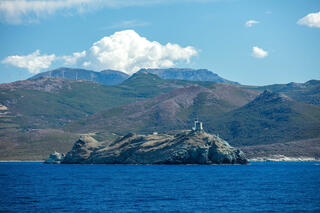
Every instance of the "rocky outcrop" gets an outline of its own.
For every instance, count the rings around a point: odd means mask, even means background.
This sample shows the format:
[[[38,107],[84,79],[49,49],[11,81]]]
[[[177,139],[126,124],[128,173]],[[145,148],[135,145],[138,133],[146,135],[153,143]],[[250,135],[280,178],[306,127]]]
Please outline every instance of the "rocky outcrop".
[[[246,164],[248,162],[243,152],[230,146],[227,142],[215,135],[209,134],[203,131],[180,131],[175,134],[154,134],[144,135],[131,133],[107,145],[101,145],[92,138],[88,138],[85,140],[81,139],[76,142],[72,150],[67,154],[62,163],[82,163],[105,164]]]
[[[88,159],[93,151],[95,151],[99,148],[100,144],[93,138],[87,135],[85,136],[81,136],[80,139],[77,140],[73,146],[72,150],[67,153],[63,161],[63,163],[78,163],[87,162]]]
[[[55,152],[51,154],[50,155],[48,159],[44,161],[44,163],[49,164],[60,164],[63,159],[64,159],[65,155],[62,153]]]

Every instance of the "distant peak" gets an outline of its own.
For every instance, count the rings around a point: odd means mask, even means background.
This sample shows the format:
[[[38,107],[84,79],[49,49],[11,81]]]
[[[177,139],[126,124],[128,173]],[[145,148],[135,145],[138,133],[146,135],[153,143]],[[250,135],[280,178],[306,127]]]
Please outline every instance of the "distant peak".
[[[109,69],[105,70],[100,71],[100,73],[109,74],[116,74],[120,75],[129,76],[128,74],[121,71]]]
[[[162,82],[162,79],[158,76],[154,74],[145,72],[136,72],[127,79],[121,83],[124,85],[133,85],[140,86],[152,84],[155,82]]]
[[[145,70],[141,70],[141,71],[134,73],[133,75],[146,74],[151,74]]]
[[[140,77],[147,76],[152,76],[158,78],[156,79],[161,78],[156,75],[155,74],[144,71],[141,72],[137,72],[133,74],[130,78]]]

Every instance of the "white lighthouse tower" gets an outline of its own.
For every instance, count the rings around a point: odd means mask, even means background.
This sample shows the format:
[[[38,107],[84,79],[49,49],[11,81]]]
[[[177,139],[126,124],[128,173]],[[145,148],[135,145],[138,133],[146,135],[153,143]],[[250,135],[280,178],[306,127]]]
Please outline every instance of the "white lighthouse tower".
[[[197,118],[194,122],[194,127],[192,127],[192,130],[195,131],[203,131],[203,129],[202,122],[198,121],[198,120]]]

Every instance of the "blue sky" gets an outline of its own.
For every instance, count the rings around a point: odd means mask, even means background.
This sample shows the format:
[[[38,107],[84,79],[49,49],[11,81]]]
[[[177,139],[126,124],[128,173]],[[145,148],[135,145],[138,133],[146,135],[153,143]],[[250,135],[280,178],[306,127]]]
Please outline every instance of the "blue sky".
[[[25,79],[37,73],[63,66],[89,68],[97,71],[110,68],[132,73],[142,67],[175,67],[207,68],[227,79],[250,85],[260,85],[295,82],[303,82],[313,79],[320,79],[320,0],[201,0],[162,0],[138,0],[134,1],[122,0],[77,0],[55,1],[45,5],[27,1],[13,1],[0,0],[0,83]]]

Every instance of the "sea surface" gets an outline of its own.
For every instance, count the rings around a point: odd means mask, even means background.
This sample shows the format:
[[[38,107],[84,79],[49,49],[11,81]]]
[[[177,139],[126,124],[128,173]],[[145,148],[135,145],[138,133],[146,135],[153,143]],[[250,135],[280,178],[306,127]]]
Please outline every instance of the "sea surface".
[[[248,165],[48,165],[40,163],[0,163],[0,212],[320,212],[320,162],[261,162]]]

